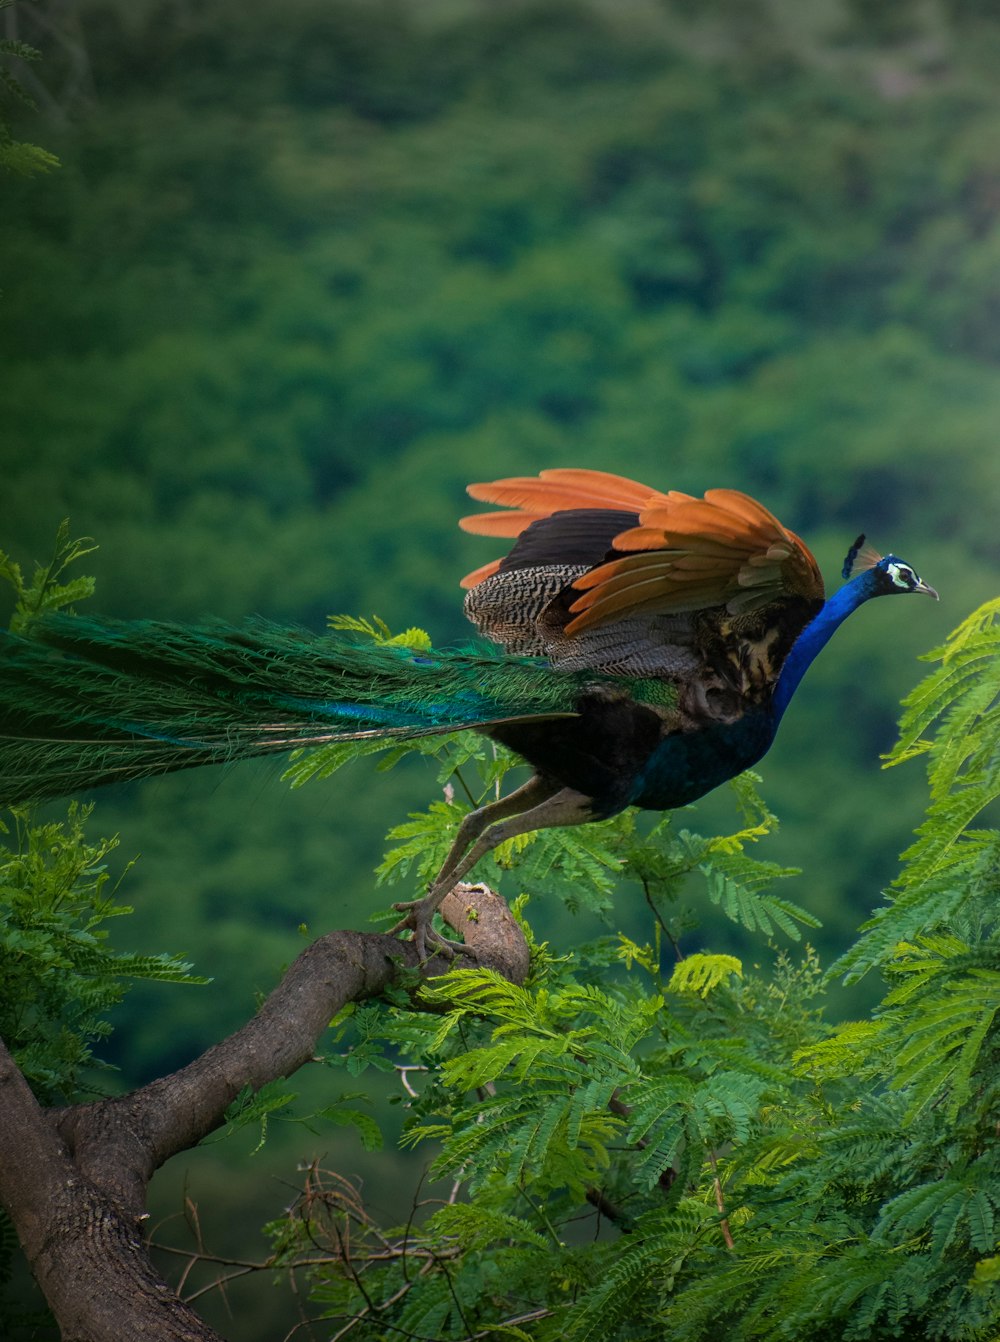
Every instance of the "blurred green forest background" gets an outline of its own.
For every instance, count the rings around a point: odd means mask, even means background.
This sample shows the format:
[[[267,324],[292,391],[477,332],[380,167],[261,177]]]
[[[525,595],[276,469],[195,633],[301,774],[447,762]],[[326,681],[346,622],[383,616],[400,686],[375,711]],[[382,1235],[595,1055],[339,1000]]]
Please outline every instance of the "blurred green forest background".
[[[824,920],[817,944],[829,961],[880,898],[924,804],[920,767],[881,774],[900,698],[920,676],[915,658],[997,588],[1000,481],[1000,24],[990,0],[292,0],[277,9],[244,0],[46,0],[5,13],[44,57],[30,78],[42,115],[20,115],[15,130],[59,155],[59,171],[0,183],[0,542],[23,562],[47,557],[60,518],[99,540],[97,610],[183,620],[256,614],[320,628],[327,613],[377,614],[395,628],[420,624],[441,644],[466,638],[457,579],[497,550],[456,530],[468,481],[568,464],[611,469],[664,488],[736,487],[757,495],[815,548],[831,587],[856,533],[903,556],[942,593],[941,605],[867,610],[846,627],[810,674],[762,772],[783,830],[762,855],[804,869],[789,895]],[[301,945],[300,927],[360,926],[391,896],[372,887],[385,829],[428,801],[431,767],[353,773],[290,795],[276,766],[180,776],[102,796],[91,829],[122,834],[134,945],[187,953],[212,985],[135,991],[109,1052],[127,1084],[178,1065],[245,1017]],[[562,948],[589,934],[552,897],[531,906],[542,932]],[[716,951],[738,942],[714,909],[701,929]],[[702,828],[733,819],[725,792],[689,822]],[[213,1165],[204,1195],[221,1201],[227,1176]],[[356,1138],[327,1162],[359,1167]],[[289,1149],[308,1156],[312,1136],[295,1129]],[[624,890],[614,915],[629,926],[631,893]]]

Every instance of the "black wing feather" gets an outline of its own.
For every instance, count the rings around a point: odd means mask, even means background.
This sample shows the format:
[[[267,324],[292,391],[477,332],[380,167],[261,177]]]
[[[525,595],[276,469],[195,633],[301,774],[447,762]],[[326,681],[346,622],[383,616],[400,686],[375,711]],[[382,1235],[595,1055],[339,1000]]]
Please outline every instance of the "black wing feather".
[[[501,562],[499,572],[546,565],[591,567],[604,561],[612,550],[614,538],[622,532],[639,524],[638,514],[623,511],[606,509],[576,509],[556,512],[535,521],[520,534],[510,552]]]

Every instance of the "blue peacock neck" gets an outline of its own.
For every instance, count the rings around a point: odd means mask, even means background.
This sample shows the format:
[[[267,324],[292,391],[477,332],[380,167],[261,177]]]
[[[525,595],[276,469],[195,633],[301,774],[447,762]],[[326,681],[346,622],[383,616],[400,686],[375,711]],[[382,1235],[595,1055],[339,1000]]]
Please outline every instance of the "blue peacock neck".
[[[879,592],[874,569],[869,569],[860,574],[842,587],[826,601],[819,612],[800,634],[786,658],[771,699],[771,714],[776,727],[806,671],[837,629],[852,612]]]

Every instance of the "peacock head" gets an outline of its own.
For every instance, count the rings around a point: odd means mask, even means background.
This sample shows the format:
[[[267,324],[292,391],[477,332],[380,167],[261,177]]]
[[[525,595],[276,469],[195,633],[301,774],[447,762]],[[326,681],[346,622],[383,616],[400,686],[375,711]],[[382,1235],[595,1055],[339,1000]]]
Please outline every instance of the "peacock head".
[[[938,594],[935,589],[922,581],[912,567],[903,560],[892,554],[881,556],[869,548],[862,550],[866,537],[860,535],[849,551],[844,563],[842,574],[845,580],[854,578],[870,588],[868,595],[873,596],[912,593],[924,593],[938,600]]]

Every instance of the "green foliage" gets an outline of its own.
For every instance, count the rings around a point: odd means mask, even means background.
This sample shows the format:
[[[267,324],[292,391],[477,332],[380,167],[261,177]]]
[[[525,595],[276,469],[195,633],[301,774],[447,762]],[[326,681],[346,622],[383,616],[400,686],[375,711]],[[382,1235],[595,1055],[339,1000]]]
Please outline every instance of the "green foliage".
[[[398,645],[406,648],[429,650],[432,646],[430,635],[426,631],[416,628],[410,628],[394,636],[385,622],[375,617],[371,620],[345,615],[328,617],[328,625],[332,630],[357,633],[368,637],[374,642],[385,645]]]
[[[62,609],[93,594],[95,584],[92,577],[80,577],[67,582],[60,581],[69,566],[87,555],[94,553],[96,546],[87,538],[70,538],[69,521],[64,519],[58,529],[52,559],[45,565],[36,565],[30,583],[25,581],[21,568],[10,556],[0,550],[0,580],[13,589],[15,608],[10,628],[16,633],[24,633],[32,620],[48,611]]]
[[[86,1068],[100,1065],[92,1047],[111,1033],[108,1013],[125,995],[127,981],[205,982],[191,975],[189,966],[173,955],[139,955],[111,948],[105,922],[133,911],[116,901],[106,860],[118,840],[87,841],[83,825],[91,810],[71,804],[66,822],[37,824],[23,811],[13,811],[14,843],[0,845],[0,1034],[40,1099],[69,1101],[79,1095]]]
[[[903,855],[904,866],[889,892],[889,901],[863,928],[864,935],[834,968],[855,976],[884,961],[895,946],[950,924],[958,929],[973,928],[979,933],[993,921],[996,886],[995,868],[999,842],[996,830],[973,828],[974,822],[1000,793],[1000,723],[998,655],[1000,648],[1000,599],[985,603],[957,628],[944,646],[925,656],[941,665],[905,699],[900,741],[886,762],[893,765],[927,752],[931,804],[915,841]],[[936,720],[947,728],[930,741],[924,734]]]
[[[280,1080],[266,1083],[254,1092],[248,1085],[233,1100],[226,1113],[226,1126],[217,1141],[245,1127],[259,1126],[259,1140],[253,1154],[257,1154],[267,1142],[271,1117],[278,1116],[284,1121],[312,1125],[319,1122],[355,1129],[365,1150],[372,1151],[381,1149],[383,1142],[381,1130],[373,1116],[350,1102],[367,1098],[363,1092],[344,1093],[334,1102],[306,1115],[294,1112],[291,1107],[299,1095],[288,1088],[287,1082]]]
[[[668,990],[675,992],[695,992],[704,997],[721,985],[728,982],[731,975],[742,977],[743,969],[741,962],[735,957],[727,955],[711,955],[697,952],[688,955],[675,966],[668,985]]]
[[[822,1019],[823,980],[812,951],[797,963],[779,954],[770,973],[750,972],[732,955],[681,951],[682,929],[671,924],[682,874],[722,867],[774,824],[748,779],[738,781],[746,821],[737,834],[705,840],[659,825],[641,840],[629,826],[601,828],[620,869],[644,880],[657,947],[664,933],[678,958],[665,983],[656,947],[606,936],[560,960],[535,945],[528,984],[518,988],[488,972],[459,967],[423,989],[436,1018],[401,1007],[370,1007],[339,1024],[343,1042],[357,1023],[362,1065],[379,1065],[377,1041],[408,1070],[405,1143],[434,1144],[431,1173],[452,1188],[444,1204],[405,1226],[378,1229],[367,1219],[347,1266],[327,1256],[313,1283],[313,1301],[321,1316],[371,1340],[398,1331],[425,1337],[611,1338],[697,1342],[716,1337],[875,1341],[903,1336],[985,1342],[1000,1328],[997,1282],[1000,1172],[995,1126],[1000,1087],[1000,970],[995,873],[981,861],[989,832],[968,827],[979,814],[964,798],[988,799],[1000,735],[996,710],[1000,603],[991,603],[962,625],[934,657],[943,664],[907,701],[895,760],[921,753],[929,762],[931,804],[886,908],[843,963],[880,970],[887,988],[872,1017],[831,1028]],[[288,1262],[331,1241],[331,1225],[302,1204],[270,1230]],[[937,892],[936,915],[911,937],[909,892],[932,882]],[[447,807],[404,836],[404,847],[455,821]],[[340,1204],[339,1245],[356,1212]],[[358,1066],[350,1047],[341,1061]]]
[[[8,36],[0,38],[0,170],[27,177],[47,171],[59,165],[59,160],[51,153],[34,144],[15,140],[12,135],[8,121],[12,104],[34,111],[36,105],[12,70],[10,62],[34,62],[41,54],[28,44]],[[0,11],[11,8],[16,0],[0,0]]]

